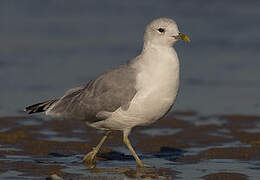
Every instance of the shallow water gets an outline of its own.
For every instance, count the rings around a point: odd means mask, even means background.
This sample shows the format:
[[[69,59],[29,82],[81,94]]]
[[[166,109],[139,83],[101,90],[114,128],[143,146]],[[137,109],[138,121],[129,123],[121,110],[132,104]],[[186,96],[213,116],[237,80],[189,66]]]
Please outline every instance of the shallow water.
[[[0,5],[0,169],[0,179],[44,179],[54,174],[67,179],[103,179],[107,178],[122,179],[207,179],[249,179],[254,180],[259,179],[260,160],[260,136],[259,131],[260,117],[260,78],[259,74],[260,58],[259,10],[260,2],[256,0],[248,2],[240,0],[234,1],[219,0],[212,2],[200,0],[191,2],[166,0],[160,2],[156,0],[126,2],[117,0],[113,1],[87,1],[83,0],[73,1],[15,1],[1,0]],[[137,128],[131,135],[131,139],[143,161],[151,165],[150,169],[136,169],[135,162],[128,151],[122,144],[121,133],[116,133],[108,140],[99,156],[97,168],[90,171],[85,169],[81,159],[102,136],[102,132],[88,128],[80,122],[60,121],[40,116],[28,116],[21,112],[25,106],[54,97],[59,97],[69,88],[85,84],[99,74],[137,55],[142,47],[142,37],[145,25],[156,17],[170,17],[177,21],[180,31],[185,33],[192,39],[191,43],[178,42],[175,47],[178,53],[181,64],[181,85],[177,101],[174,106],[174,113],[148,128]]]
[[[0,123],[9,127],[9,129],[0,132],[0,178],[20,179],[24,178],[43,179],[55,174],[65,179],[103,179],[107,178],[122,179],[204,179],[248,179],[255,180],[260,178],[259,167],[260,169],[260,136],[259,132],[247,132],[246,129],[253,129],[260,121],[260,117],[256,116],[248,116],[236,115],[207,117],[203,116],[195,115],[199,120],[203,119],[204,123],[199,123],[185,120],[185,117],[190,117],[192,113],[186,112],[176,112],[175,114],[171,114],[150,127],[150,131],[145,127],[136,128],[133,132],[130,137],[141,159],[152,167],[145,169],[138,169],[134,160],[130,153],[122,143],[122,135],[118,132],[114,132],[108,139],[101,151],[98,155],[96,168],[88,171],[81,160],[84,156],[99,140],[103,135],[91,128],[87,128],[82,122],[67,120],[65,124],[63,121],[52,119],[45,121],[36,116],[18,117],[6,117],[0,118]],[[20,126],[21,122],[34,121],[40,122],[24,126]],[[217,119],[223,123],[216,123]]]

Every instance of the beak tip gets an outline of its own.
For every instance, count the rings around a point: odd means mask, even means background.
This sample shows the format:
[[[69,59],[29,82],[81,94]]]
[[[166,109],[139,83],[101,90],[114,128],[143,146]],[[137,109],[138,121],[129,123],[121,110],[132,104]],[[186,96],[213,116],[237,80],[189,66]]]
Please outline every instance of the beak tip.
[[[191,41],[188,36],[182,33],[181,34],[180,32],[178,36],[179,40],[187,41],[185,42],[190,42]]]
[[[189,42],[191,41],[188,36],[185,35],[183,39],[184,41]]]

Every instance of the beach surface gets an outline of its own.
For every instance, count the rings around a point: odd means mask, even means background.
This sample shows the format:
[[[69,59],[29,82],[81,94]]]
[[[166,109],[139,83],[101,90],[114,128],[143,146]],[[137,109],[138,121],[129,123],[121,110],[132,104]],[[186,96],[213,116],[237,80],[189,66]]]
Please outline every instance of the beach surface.
[[[135,161],[127,149],[122,142],[122,136],[120,132],[114,132],[109,138],[98,155],[96,168],[91,170],[86,169],[82,160],[85,154],[90,151],[93,146],[97,144],[102,135],[102,131],[97,131],[94,129],[86,127],[83,122],[66,120],[45,119],[39,116],[0,117],[0,122],[1,126],[0,133],[0,179],[47,179],[54,175],[67,179],[178,179],[233,180],[245,180],[250,179],[255,180],[260,178],[260,117],[256,116],[240,115],[228,115],[210,116],[204,117],[194,112],[175,112],[166,117],[149,127],[139,127],[135,128],[130,136],[135,148],[143,161],[151,166],[151,168],[143,169],[136,168]]]

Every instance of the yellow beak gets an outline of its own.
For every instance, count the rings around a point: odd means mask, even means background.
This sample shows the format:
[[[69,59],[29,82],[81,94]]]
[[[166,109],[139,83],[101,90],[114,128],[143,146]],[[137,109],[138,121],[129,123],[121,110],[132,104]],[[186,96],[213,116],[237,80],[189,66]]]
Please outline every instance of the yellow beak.
[[[179,33],[179,35],[175,36],[174,37],[179,40],[184,40],[182,41],[190,42],[190,40],[188,36],[182,33]]]

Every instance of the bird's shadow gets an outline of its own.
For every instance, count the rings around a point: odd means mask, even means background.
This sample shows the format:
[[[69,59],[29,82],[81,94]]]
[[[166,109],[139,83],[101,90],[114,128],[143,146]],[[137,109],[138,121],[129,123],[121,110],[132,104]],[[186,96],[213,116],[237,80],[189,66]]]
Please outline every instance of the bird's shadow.
[[[124,167],[120,167],[118,168],[96,168],[91,170],[92,173],[99,174],[105,174],[124,175],[132,180],[132,178],[134,179],[138,178],[139,179],[173,179],[173,178],[177,173],[177,172],[169,168],[134,168]],[[123,179],[125,179],[124,177]]]
[[[151,159],[150,162],[152,162],[151,167],[147,168],[137,168],[135,165],[135,161],[132,155],[126,155],[123,153],[115,151],[107,152],[98,154],[98,159],[102,161],[118,161],[123,163],[117,163],[112,166],[103,165],[102,169],[99,166],[100,161],[95,168],[90,170],[90,172],[101,177],[106,176],[116,177],[121,175],[125,176],[130,179],[160,179],[162,178],[167,179],[171,179],[176,176],[177,172],[172,168],[171,169],[171,164],[177,160],[178,158],[182,157],[185,152],[184,150],[176,148],[162,146],[159,151],[151,153],[147,153],[143,155],[140,155],[140,158],[145,161]],[[79,159],[82,159],[81,155],[68,155],[57,153],[50,153],[49,155],[55,158],[54,162],[63,162],[64,158],[70,161],[69,166],[74,166],[79,163]],[[168,164],[165,167],[163,163],[157,163],[156,158],[158,159],[158,162],[164,162],[163,160],[168,160],[164,163]],[[109,162],[108,164],[113,164],[113,162]]]
[[[160,165],[160,167],[156,166],[156,163],[151,165],[156,167],[142,168],[121,167],[111,168],[100,168],[96,167],[96,168],[91,170],[92,173],[108,173],[113,174],[124,175],[130,178],[147,179],[145,178],[152,179],[159,179],[163,177],[167,179],[171,179],[178,173],[171,168]],[[184,150],[170,147],[161,147],[159,151],[157,152],[152,153],[143,155],[139,155],[141,159],[150,159],[154,158],[163,159],[174,162],[178,158],[182,157],[185,151]],[[122,153],[115,151],[110,151],[112,152],[101,153],[97,156],[105,160],[109,160],[112,161],[114,160],[126,162],[127,161],[134,161],[134,158],[130,155],[126,155]]]
[[[185,151],[181,149],[170,147],[162,146],[159,151],[143,155],[139,155],[140,159],[144,159],[159,158],[164,159],[170,161],[174,161],[179,158],[182,157]],[[109,160],[126,161],[130,161],[134,160],[133,156],[131,155],[126,155],[123,153],[122,153],[115,151],[109,151],[111,152],[100,153],[97,155],[105,160]]]

